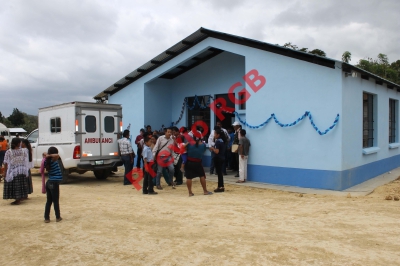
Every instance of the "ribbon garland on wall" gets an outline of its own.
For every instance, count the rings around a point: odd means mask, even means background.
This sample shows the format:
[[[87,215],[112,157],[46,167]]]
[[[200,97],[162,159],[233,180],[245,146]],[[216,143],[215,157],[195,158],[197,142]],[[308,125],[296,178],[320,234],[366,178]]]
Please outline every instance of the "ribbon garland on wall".
[[[293,122],[288,124],[284,124],[279,121],[274,113],[264,122],[256,126],[251,125],[241,119],[239,114],[235,110],[234,112],[230,112],[223,110],[225,112],[234,114],[238,119],[240,123],[252,129],[258,129],[264,127],[272,119],[274,119],[275,123],[282,127],[290,127],[294,126],[300,122],[305,118],[308,117],[312,126],[316,131],[320,135],[324,135],[331,131],[334,127],[338,124],[340,115],[338,113],[333,123],[330,127],[323,131],[320,130],[314,123],[312,115],[310,111],[306,111],[300,118]],[[189,106],[187,98],[185,98],[182,107],[180,115],[177,121],[171,123],[171,127],[177,125],[181,120],[183,116],[185,105],[189,110],[193,110],[197,104],[202,110],[208,107],[210,103],[210,99],[215,100],[210,94],[209,99],[205,106],[202,106],[196,94],[192,106]]]

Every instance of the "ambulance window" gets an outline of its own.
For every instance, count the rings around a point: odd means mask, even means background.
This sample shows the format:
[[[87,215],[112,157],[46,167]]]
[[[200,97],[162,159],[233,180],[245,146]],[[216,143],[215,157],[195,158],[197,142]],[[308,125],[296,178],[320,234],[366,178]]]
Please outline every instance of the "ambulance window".
[[[61,119],[58,117],[54,118],[51,118],[50,121],[51,133],[57,133],[61,132]]]
[[[35,132],[31,133],[27,139],[28,139],[29,143],[36,143],[36,142],[38,138],[38,132],[40,131],[33,131]]]
[[[95,116],[91,116],[89,115],[85,117],[85,131],[89,133],[97,132],[96,131],[96,118]]]
[[[110,116],[106,116],[104,119],[104,129],[106,133],[113,133],[115,129],[114,118],[115,117]]]

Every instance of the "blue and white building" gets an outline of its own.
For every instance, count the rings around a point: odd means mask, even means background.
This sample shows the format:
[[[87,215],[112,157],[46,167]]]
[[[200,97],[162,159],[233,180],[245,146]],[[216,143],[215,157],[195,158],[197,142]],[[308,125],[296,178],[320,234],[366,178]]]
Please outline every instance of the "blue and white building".
[[[149,124],[158,129],[163,125],[190,126],[200,119],[213,128],[218,118],[210,106],[216,98],[224,98],[227,107],[234,108],[234,115],[225,113],[222,122],[225,127],[235,121],[240,121],[252,143],[249,159],[248,179],[252,181],[322,189],[343,190],[400,166],[399,113],[400,86],[346,63],[246,38],[201,28],[195,32],[127,75],[97,95],[95,99],[108,99],[109,103],[122,104],[124,125],[131,123],[131,131],[134,136],[143,126]],[[228,91],[235,83],[234,96],[240,100],[244,87],[250,95],[245,104],[235,104],[229,100]],[[258,77],[255,90],[243,78],[250,71],[265,78],[265,85],[262,78]],[[210,161],[209,152],[204,162],[206,167]],[[257,79],[251,74],[250,79]]]

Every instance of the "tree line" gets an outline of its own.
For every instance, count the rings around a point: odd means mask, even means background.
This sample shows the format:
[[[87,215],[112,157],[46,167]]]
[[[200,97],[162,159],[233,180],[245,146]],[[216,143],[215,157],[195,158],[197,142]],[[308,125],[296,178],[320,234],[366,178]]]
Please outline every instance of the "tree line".
[[[28,134],[35,129],[38,128],[38,116],[30,115],[27,114],[18,110],[18,108],[14,108],[12,113],[10,116],[6,117],[0,112],[0,123],[4,124],[6,127],[11,128],[22,128],[27,131],[27,135]]]
[[[397,84],[400,84],[400,60],[397,60],[391,63],[390,63],[387,54],[379,53],[376,59],[371,58],[361,59],[355,66]],[[322,50],[318,49],[309,50],[308,48],[300,48],[296,45],[295,45],[290,42],[283,44],[283,48],[284,47],[299,51],[317,55],[320,56],[326,57],[326,53]],[[342,55],[342,61],[348,64],[351,60],[351,52],[345,51]]]

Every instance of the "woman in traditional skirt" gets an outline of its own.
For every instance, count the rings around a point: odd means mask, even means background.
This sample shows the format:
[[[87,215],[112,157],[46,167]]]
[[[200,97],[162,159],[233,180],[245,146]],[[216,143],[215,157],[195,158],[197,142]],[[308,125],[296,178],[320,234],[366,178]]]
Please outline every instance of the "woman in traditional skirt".
[[[204,153],[206,149],[206,144],[202,143],[200,138],[194,136],[195,144],[190,144],[190,143],[186,146],[187,152],[187,163],[185,164],[186,182],[189,194],[189,197],[194,196],[192,192],[192,178],[200,177],[200,182],[202,186],[204,195],[211,195],[212,193],[207,190],[206,186],[205,173],[202,164],[202,158]]]
[[[28,169],[29,169],[27,178],[28,194],[32,194],[33,192],[33,187],[31,171],[30,169],[34,168],[34,164],[32,158],[32,149],[30,144],[28,140],[27,139],[23,139],[21,142],[21,148],[26,148],[28,151],[28,157],[26,163]],[[25,197],[28,198],[28,197],[29,196]]]
[[[27,197],[28,194],[27,177],[29,173],[26,163],[29,157],[27,149],[20,148],[21,139],[17,138],[13,138],[11,142],[11,149],[6,152],[4,161],[5,165],[5,180],[3,194],[3,199],[14,199],[16,200],[10,204],[14,205],[19,205],[23,199]]]

